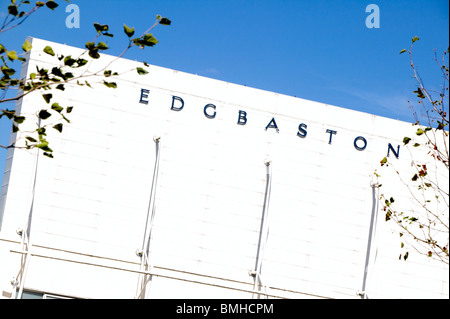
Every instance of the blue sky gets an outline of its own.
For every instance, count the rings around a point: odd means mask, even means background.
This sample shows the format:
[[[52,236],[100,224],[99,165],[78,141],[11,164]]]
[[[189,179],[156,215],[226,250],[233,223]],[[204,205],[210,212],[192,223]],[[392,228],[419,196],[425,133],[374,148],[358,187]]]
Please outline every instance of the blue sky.
[[[121,1],[117,0],[71,1],[80,8],[80,28],[67,28],[65,22],[68,15],[65,11],[68,2],[56,1],[61,5],[53,11],[42,7],[18,27],[0,35],[0,42],[9,49],[19,49],[27,35],[80,47],[95,37],[94,22],[108,24],[115,37],[105,39],[110,48],[108,54],[119,55],[128,41],[123,32],[123,23],[136,28],[136,34],[143,32],[154,23],[157,13],[172,20],[172,26],[159,26],[152,32],[160,42],[152,48],[130,50],[125,57],[164,67],[266,90],[410,122],[414,121],[408,106],[408,99],[414,100],[415,85],[407,54],[398,54],[402,48],[409,48],[413,36],[421,37],[415,46],[415,62],[426,84],[438,90],[442,82],[434,60],[434,49],[439,55],[448,48],[449,28],[449,2],[445,0],[373,0],[369,1],[353,0],[316,1],[296,0],[222,0],[157,0]],[[367,15],[365,8],[373,2],[380,9],[380,28],[367,28],[365,23]],[[0,122],[0,144],[7,145],[11,124],[3,118]],[[0,22],[3,22],[10,0],[0,0]],[[5,150],[0,149],[0,174],[4,167]]]

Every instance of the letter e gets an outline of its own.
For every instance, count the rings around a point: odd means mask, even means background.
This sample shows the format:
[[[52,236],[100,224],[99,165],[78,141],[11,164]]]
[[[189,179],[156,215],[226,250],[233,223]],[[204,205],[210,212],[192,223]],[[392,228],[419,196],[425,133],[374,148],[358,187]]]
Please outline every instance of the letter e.
[[[148,100],[143,100],[147,98],[148,98],[148,94],[150,91],[146,89],[141,89],[141,94],[139,103],[146,104],[146,105],[148,104]]]

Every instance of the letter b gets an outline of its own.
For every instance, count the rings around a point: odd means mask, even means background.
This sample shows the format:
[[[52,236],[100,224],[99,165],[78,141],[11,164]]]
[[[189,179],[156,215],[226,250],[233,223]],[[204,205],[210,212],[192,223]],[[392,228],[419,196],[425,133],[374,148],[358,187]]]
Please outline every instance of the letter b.
[[[238,121],[237,124],[241,125],[245,125],[247,122],[247,113],[244,111],[240,110],[239,113]]]

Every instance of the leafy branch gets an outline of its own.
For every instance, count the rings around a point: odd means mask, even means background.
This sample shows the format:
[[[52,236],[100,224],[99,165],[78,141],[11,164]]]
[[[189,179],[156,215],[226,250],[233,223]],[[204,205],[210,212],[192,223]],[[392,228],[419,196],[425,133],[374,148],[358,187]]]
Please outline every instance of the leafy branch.
[[[74,75],[76,69],[82,70],[90,61],[102,58],[100,53],[110,49],[104,41],[98,41],[99,37],[114,37],[109,31],[109,26],[105,24],[94,23],[94,27],[97,33],[93,41],[88,41],[85,45],[86,50],[77,57],[57,55],[49,45],[44,48],[43,52],[57,59],[51,70],[36,66],[36,71],[29,74],[29,78],[15,78],[16,70],[8,65],[17,61],[26,62],[26,56],[32,49],[30,42],[26,40],[22,46],[23,53],[19,54],[14,50],[9,50],[0,43],[1,74],[0,87],[2,94],[0,104],[19,100],[33,92],[39,91],[47,104],[51,105],[49,109],[41,109],[35,116],[38,120],[38,127],[33,131],[22,131],[18,128],[28,118],[23,114],[18,114],[13,110],[0,108],[0,119],[4,116],[12,121],[12,133],[25,132],[25,146],[16,146],[17,139],[8,146],[0,145],[3,149],[17,147],[29,149],[36,148],[43,150],[46,156],[53,157],[52,151],[46,138],[48,128],[50,127],[61,133],[65,123],[70,123],[69,116],[74,106],[61,107],[58,102],[52,101],[54,94],[45,92],[54,89],[64,91],[67,84],[92,87],[91,83],[87,79],[99,76],[103,78],[101,82],[108,88],[117,88],[117,83],[110,80],[120,75],[108,68],[119,59],[130,49],[134,46],[145,47],[152,47],[158,43],[155,37],[148,32],[158,25],[171,25],[171,20],[157,15],[155,23],[139,37],[133,38],[134,29],[124,25],[124,32],[129,39],[128,44],[120,55],[112,60],[105,66],[94,72],[88,72],[87,66],[81,74]],[[28,12],[20,11],[21,6],[31,2],[22,0],[18,5],[15,0],[11,0],[11,4],[8,8],[8,12],[0,32],[4,32],[23,23],[28,16],[44,5],[53,10],[58,6],[54,1],[39,2]],[[11,88],[18,89],[16,96],[5,99],[6,91]],[[47,120],[54,114],[59,115],[59,120],[50,124]],[[148,73],[144,68],[137,66],[136,70],[139,75],[144,75]],[[149,66],[145,61],[143,66]]]
[[[448,186],[449,170],[449,157],[448,140],[449,134],[447,128],[449,123],[448,112],[448,87],[449,77],[448,60],[449,48],[443,53],[441,62],[439,62],[435,53],[435,60],[442,73],[442,79],[443,83],[439,92],[427,89],[413,61],[413,46],[420,39],[414,36],[409,50],[403,49],[400,54],[408,52],[413,73],[413,77],[416,81],[418,88],[412,92],[419,98],[417,102],[426,118],[425,126],[421,124],[414,107],[409,100],[409,104],[417,122],[412,125],[417,127],[414,136],[405,136],[402,142],[410,154],[412,170],[411,175],[405,178],[395,166],[393,162],[386,157],[380,161],[381,167],[391,167],[397,175],[401,184],[405,186],[411,200],[408,210],[403,209],[404,204],[399,205],[394,196],[383,194],[380,197],[386,221],[393,221],[399,228],[399,234],[402,239],[400,248],[405,248],[405,242],[410,242],[409,246],[417,252],[445,263],[449,264],[449,190]],[[418,161],[413,154],[418,152],[425,152]],[[409,251],[403,254],[404,261],[409,257]],[[376,171],[377,177],[382,177]],[[399,258],[403,258],[401,253]]]
[[[0,29],[0,34],[18,26],[24,22],[30,15],[40,8],[45,6],[53,11],[58,5],[57,3],[51,0],[47,1],[36,1],[35,5],[32,9],[27,12],[20,10],[23,4],[30,4],[30,1],[22,0],[17,4],[15,0],[11,0],[11,4],[8,7],[8,15],[6,15],[3,23]],[[68,0],[64,1],[69,2]]]

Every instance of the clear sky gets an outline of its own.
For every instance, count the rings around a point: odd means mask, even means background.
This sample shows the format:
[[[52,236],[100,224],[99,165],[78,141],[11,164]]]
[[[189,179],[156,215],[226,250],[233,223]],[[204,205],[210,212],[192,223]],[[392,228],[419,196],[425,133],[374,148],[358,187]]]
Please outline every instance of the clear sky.
[[[5,47],[19,51],[26,35],[83,48],[85,43],[92,40],[96,33],[92,23],[108,24],[115,37],[103,39],[111,49],[107,54],[118,55],[127,44],[127,38],[123,32],[123,23],[136,28],[136,34],[140,34],[153,24],[157,14],[170,18],[173,23],[169,26],[159,26],[152,32],[160,42],[152,48],[130,50],[125,57],[130,59],[239,84],[410,122],[415,122],[408,107],[408,99],[415,100],[415,84],[407,55],[398,53],[404,48],[409,49],[412,37],[417,36],[421,39],[415,46],[415,62],[427,86],[438,89],[441,84],[440,72],[434,62],[435,49],[439,57],[449,46],[449,0],[443,0],[313,0],[136,0],[122,1],[117,0],[73,1],[80,8],[80,28],[66,28],[67,2],[57,1],[60,5],[53,11],[42,7],[18,27],[0,35],[0,41]],[[367,28],[365,19],[372,13],[365,10],[370,3],[379,6],[379,28]],[[10,122],[2,119],[0,123],[0,144],[7,145],[11,127]],[[10,0],[0,0],[0,24],[4,19]],[[0,148],[0,172],[3,176],[5,150]]]

